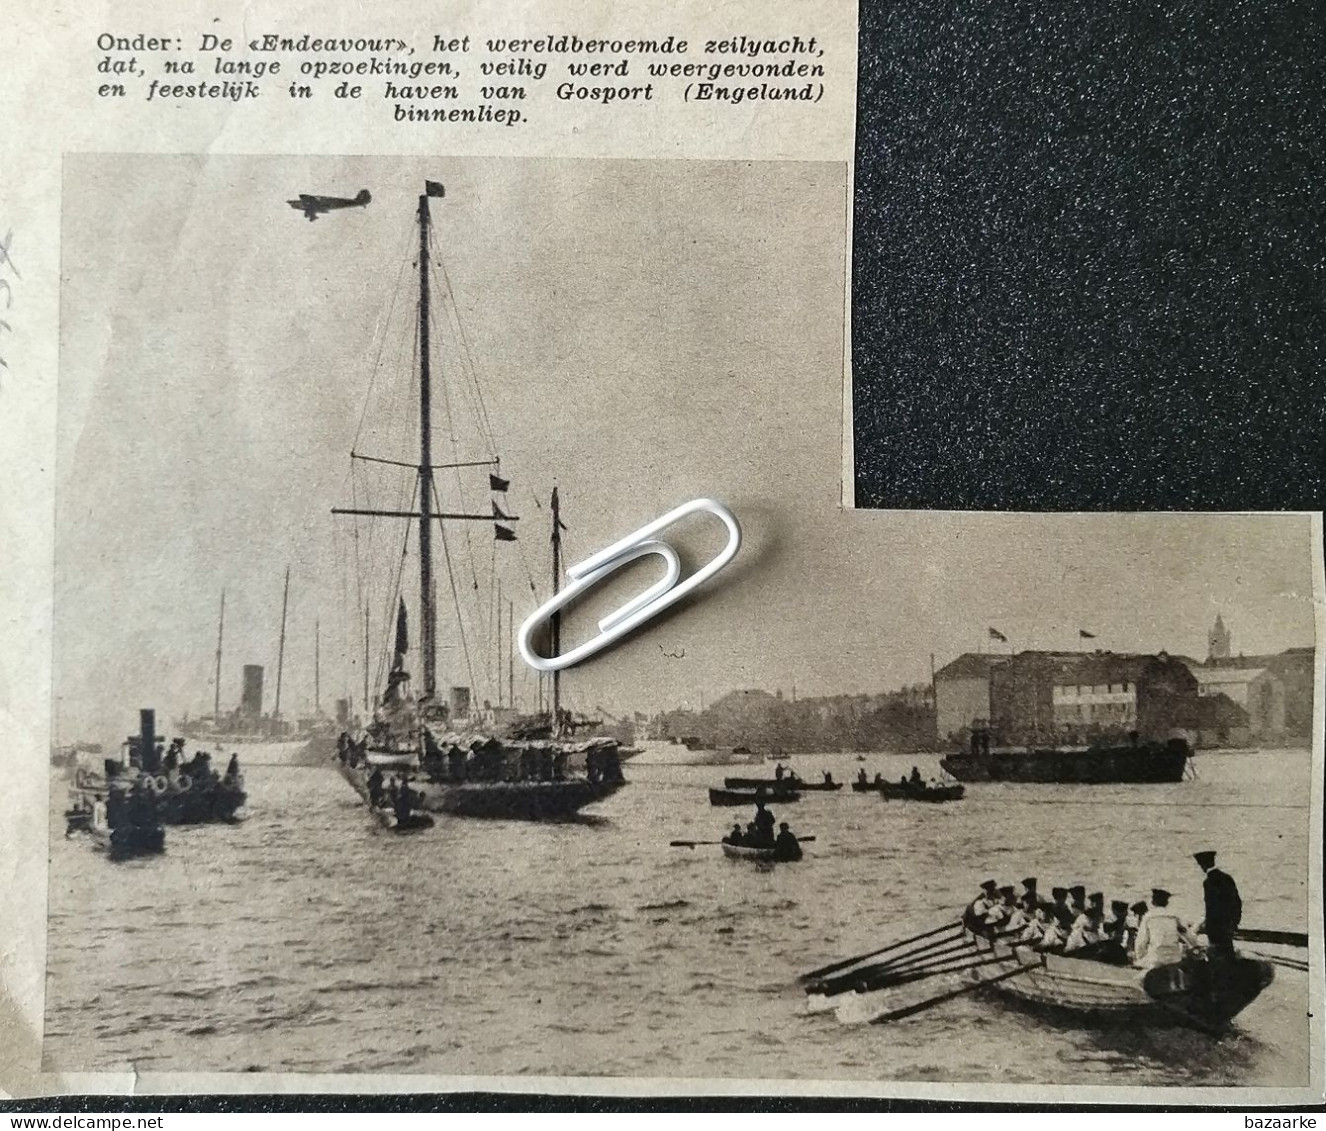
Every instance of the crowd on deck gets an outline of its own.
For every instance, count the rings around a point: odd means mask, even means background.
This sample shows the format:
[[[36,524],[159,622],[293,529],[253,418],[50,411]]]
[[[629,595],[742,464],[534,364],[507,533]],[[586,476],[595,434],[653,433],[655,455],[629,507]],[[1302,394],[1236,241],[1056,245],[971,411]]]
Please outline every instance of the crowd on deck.
[[[419,767],[432,782],[560,782],[569,780],[571,751],[551,742],[510,743],[494,738],[474,738],[466,743],[437,740],[425,730],[424,748]],[[583,747],[586,779],[592,784],[600,782],[620,783],[623,779],[617,743],[605,740],[598,744],[591,742]],[[368,763],[369,736],[356,740],[344,731],[338,738],[338,759],[347,766],[355,768]]]
[[[1215,852],[1205,851],[1193,855],[1204,874],[1205,918],[1193,930],[1169,909],[1170,893],[1162,888],[1152,888],[1150,901],[1111,900],[1109,918],[1105,912],[1105,895],[1099,891],[1088,894],[1084,885],[1052,888],[1050,900],[1038,895],[1036,877],[1024,878],[1020,896],[1013,885],[999,885],[994,879],[983,882],[980,894],[967,906],[962,920],[970,931],[1040,951],[1147,969],[1179,961],[1199,947],[1196,936],[1205,935],[1207,954],[1213,957],[1232,956],[1234,936],[1241,920],[1242,905],[1236,884],[1230,875],[1215,867]]]

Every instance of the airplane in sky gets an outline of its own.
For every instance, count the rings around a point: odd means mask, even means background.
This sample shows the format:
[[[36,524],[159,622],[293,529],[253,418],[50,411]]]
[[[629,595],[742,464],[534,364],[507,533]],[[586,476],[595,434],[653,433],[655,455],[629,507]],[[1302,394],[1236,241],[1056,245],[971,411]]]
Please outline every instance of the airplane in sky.
[[[286,201],[292,208],[303,211],[308,221],[315,221],[319,215],[333,210],[365,206],[372,200],[368,189],[363,189],[354,198],[347,198],[302,194],[298,198]]]

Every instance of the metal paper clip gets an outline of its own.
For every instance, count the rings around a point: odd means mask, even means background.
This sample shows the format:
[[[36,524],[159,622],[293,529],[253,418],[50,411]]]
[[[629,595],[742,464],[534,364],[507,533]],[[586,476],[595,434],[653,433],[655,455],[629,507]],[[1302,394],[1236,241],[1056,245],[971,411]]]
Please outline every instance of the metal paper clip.
[[[697,499],[680,506],[567,570],[571,583],[543,605],[523,622],[516,641],[524,661],[537,670],[550,671],[567,668],[598,652],[681,599],[726,566],[738,552],[742,535],[736,518],[723,504],[709,499]],[[667,569],[663,578],[599,621],[600,635],[559,656],[543,657],[534,652],[530,637],[546,620],[586,590],[623,566],[650,553],[663,558]],[[728,531],[728,543],[710,562],[678,584],[681,569],[678,555],[670,544],[651,537],[696,511],[706,511],[721,519]]]

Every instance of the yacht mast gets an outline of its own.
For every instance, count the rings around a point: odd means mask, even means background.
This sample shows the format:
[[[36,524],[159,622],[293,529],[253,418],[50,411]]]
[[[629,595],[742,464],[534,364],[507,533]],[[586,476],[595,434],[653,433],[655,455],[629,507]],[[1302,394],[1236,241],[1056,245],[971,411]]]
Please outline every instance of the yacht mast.
[[[561,558],[561,534],[560,509],[558,489],[554,486],[551,497],[552,531],[551,539],[552,547],[552,593],[554,597],[560,592]],[[555,735],[560,722],[560,670],[554,669],[552,673],[552,694],[553,726]],[[551,655],[556,656],[561,655],[560,640],[561,615],[559,610],[553,613],[550,619]]]
[[[278,650],[278,661],[275,700],[273,711],[273,720],[279,720],[282,683],[284,650],[285,646],[288,600],[290,570],[288,565],[285,572],[281,625]]]
[[[420,651],[423,659],[421,699],[435,699],[437,685],[436,654],[436,599],[432,554],[432,522],[443,519],[492,522],[497,514],[438,512],[434,478],[435,470],[499,465],[499,459],[474,460],[436,465],[432,463],[431,440],[431,330],[429,233],[431,220],[429,198],[445,196],[441,183],[425,181],[425,190],[418,198],[419,247],[418,254],[419,279],[420,435],[419,462],[415,464],[352,452],[351,459],[415,469],[418,478],[417,497],[418,509],[405,511],[358,508],[332,508],[332,514],[401,518],[419,521],[418,543],[420,562]],[[503,521],[518,521],[518,516],[502,515]]]
[[[214,684],[214,719],[220,716],[220,694],[222,663],[222,649],[224,622],[225,593],[224,587],[221,596],[216,655],[216,664]]]
[[[431,408],[429,252],[428,236],[430,216],[427,192],[419,196],[419,287],[420,415],[420,461],[418,469],[418,494],[421,517],[419,528],[421,634],[420,646],[423,660],[423,697],[432,700],[436,689],[436,614],[431,549],[432,521],[428,518],[434,503],[431,455]]]

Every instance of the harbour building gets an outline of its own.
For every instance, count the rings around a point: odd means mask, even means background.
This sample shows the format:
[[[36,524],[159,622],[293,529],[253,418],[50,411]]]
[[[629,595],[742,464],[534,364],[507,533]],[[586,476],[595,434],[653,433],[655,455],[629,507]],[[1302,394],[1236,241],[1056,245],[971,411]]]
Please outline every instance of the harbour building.
[[[1009,655],[965,654],[935,673],[936,726],[940,739],[960,743],[972,729],[989,729],[995,742],[1010,745],[1083,745],[1102,738],[1137,732],[1143,740],[1161,740],[1196,728],[1200,707],[1198,682],[1184,663],[1163,653],[1153,655],[1104,652],[1052,652],[1032,650]]]
[[[1205,662],[1163,652],[1152,654],[1028,650],[1011,654],[965,653],[939,669],[933,676],[937,741],[946,746],[964,743],[972,730],[989,730],[996,745],[1083,745],[1136,732],[1142,740],[1160,740],[1181,735],[1200,747],[1307,743],[1311,734],[1315,651],[1311,648],[1295,648],[1273,655],[1229,655],[1230,632],[1219,620],[1210,635],[1211,654]]]

